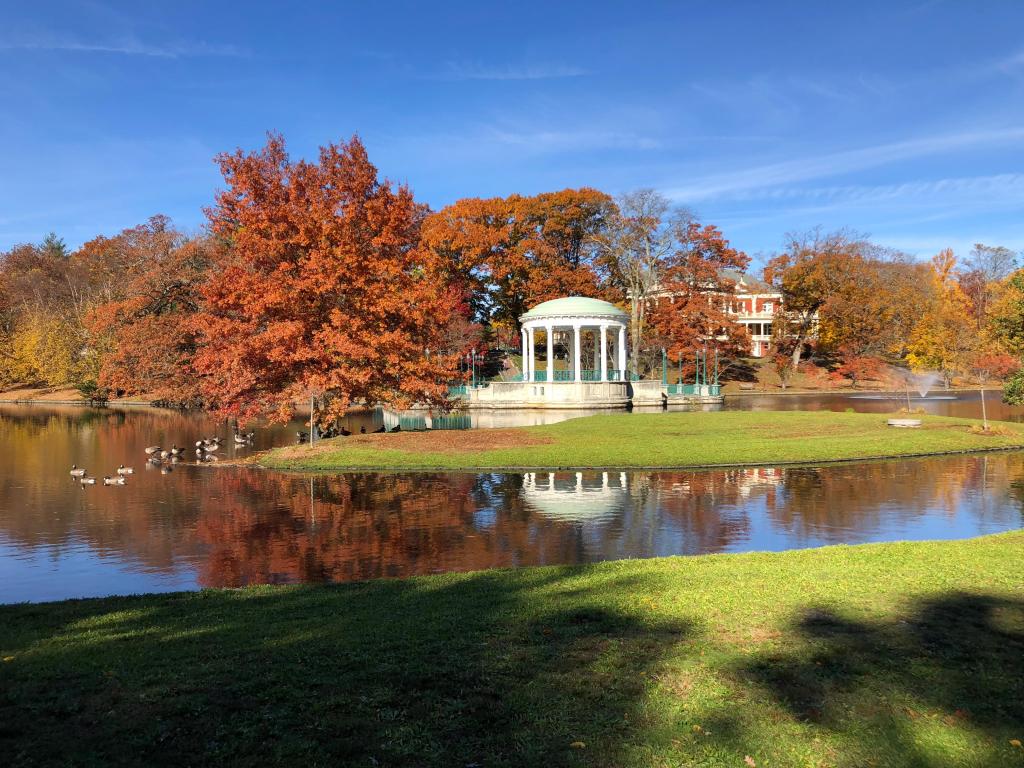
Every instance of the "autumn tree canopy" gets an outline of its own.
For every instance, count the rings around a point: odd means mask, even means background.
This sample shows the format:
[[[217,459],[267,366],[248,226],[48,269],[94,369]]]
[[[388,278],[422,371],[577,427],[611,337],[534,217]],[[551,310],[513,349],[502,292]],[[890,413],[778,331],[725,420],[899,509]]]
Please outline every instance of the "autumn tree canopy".
[[[179,404],[198,404],[202,402],[201,383],[190,365],[196,350],[195,316],[200,307],[201,290],[218,245],[208,236],[190,237],[175,229],[166,217],[156,216],[144,225],[127,230],[112,238],[99,237],[85,244],[78,255],[92,273],[102,277],[103,299],[88,315],[87,326],[92,335],[92,345],[102,351],[98,367],[98,385],[104,389],[130,395],[146,395],[158,400]]]
[[[245,419],[265,412],[287,417],[295,400],[316,392],[325,398],[325,413],[339,413],[354,402],[407,404],[444,402],[447,382],[457,373],[453,356],[439,353],[440,333],[457,300],[445,289],[444,274],[449,265],[430,249],[420,248],[419,234],[425,211],[407,187],[380,180],[359,138],[322,147],[316,162],[290,160],[282,136],[272,134],[261,151],[225,153],[217,158],[226,184],[208,213],[212,233],[226,245],[202,289],[202,308],[194,319],[198,349],[193,362],[209,402],[222,412]]]
[[[651,323],[672,358],[682,355],[689,360],[697,349],[716,350],[721,357],[735,358],[747,354],[749,341],[745,330],[730,313],[735,285],[735,276],[745,270],[749,263],[749,256],[731,246],[718,228],[691,220],[676,220],[673,228],[676,247],[661,267],[660,286],[667,294],[658,299],[651,312]]]
[[[595,238],[605,227],[614,207],[609,196],[594,189],[580,188],[529,196],[513,195],[505,198],[463,199],[427,217],[422,226],[422,243],[447,270],[446,277],[458,291],[468,298],[475,320],[516,322],[525,311],[540,302],[566,295],[605,297],[607,292],[594,243]]]

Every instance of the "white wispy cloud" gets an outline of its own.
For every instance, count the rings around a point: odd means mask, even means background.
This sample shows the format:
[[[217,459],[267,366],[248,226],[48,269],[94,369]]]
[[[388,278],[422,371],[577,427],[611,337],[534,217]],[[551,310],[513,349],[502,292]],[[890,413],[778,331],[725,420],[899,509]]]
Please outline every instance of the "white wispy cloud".
[[[484,135],[492,141],[499,144],[517,146],[542,151],[556,151],[606,149],[656,149],[661,147],[660,141],[652,137],[626,132],[595,130],[535,130],[521,131],[490,128]]]
[[[665,194],[677,202],[691,202],[733,196],[753,190],[836,176],[865,169],[883,166],[911,159],[961,150],[1011,143],[1024,139],[1024,128],[1006,128],[990,130],[967,131],[924,137],[801,158],[746,168],[740,168],[728,173],[716,173],[691,181],[687,185],[665,189]]]
[[[834,201],[849,204],[863,203],[868,204],[898,200],[955,196],[959,198],[974,197],[1010,196],[1019,201],[1024,198],[1024,174],[999,174],[985,176],[944,178],[931,180],[918,180],[886,185],[843,185],[823,187],[779,187],[739,192],[731,197],[736,201],[759,200],[785,201],[790,200]]]
[[[207,43],[202,41],[178,41],[160,44],[145,42],[133,37],[104,41],[87,41],[70,38],[48,37],[38,37],[15,40],[0,40],[0,50],[46,51],[88,53],[97,53],[172,59],[191,57],[236,57],[245,55],[244,51],[232,45]]]
[[[450,62],[438,72],[425,74],[426,79],[458,81],[479,80],[502,81],[558,79],[579,77],[591,74],[588,70],[575,66],[560,64],[517,66],[510,65],[497,67],[463,62]]]

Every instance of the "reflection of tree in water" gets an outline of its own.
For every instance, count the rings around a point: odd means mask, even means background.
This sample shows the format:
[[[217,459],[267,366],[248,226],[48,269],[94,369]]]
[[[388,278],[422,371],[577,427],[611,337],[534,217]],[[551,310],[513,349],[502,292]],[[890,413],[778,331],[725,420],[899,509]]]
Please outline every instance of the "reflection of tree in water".
[[[522,476],[479,476],[471,474],[357,474],[308,478],[252,472],[225,473],[217,494],[223,501],[201,506],[195,535],[210,550],[199,577],[203,584],[220,586],[283,581],[336,581],[552,562],[571,562],[571,529],[554,526],[536,527],[524,513],[515,486]],[[475,524],[483,500],[497,508],[484,529]]]
[[[950,521],[968,507],[974,519],[987,520],[1007,513],[1001,502],[1010,493],[1010,478],[1021,471],[1020,456],[997,455],[936,458],[785,469],[781,490],[768,508],[771,518],[781,530],[840,541],[843,533],[850,530],[866,531],[884,529],[886,522],[897,515],[901,523],[939,511]]]
[[[990,529],[1020,525],[1024,499],[1024,454],[1012,453],[801,468],[759,468],[680,472],[537,472],[528,481],[520,473],[378,474],[319,476],[311,479],[250,470],[181,467],[168,477],[144,468],[144,447],[153,443],[185,445],[211,431],[227,434],[226,426],[195,414],[167,411],[0,406],[0,535],[16,547],[51,547],[57,556],[69,543],[135,566],[160,572],[196,566],[204,584],[225,585],[271,581],[334,581],[456,570],[759,548],[762,536],[774,536],[776,545],[841,541],[885,525],[912,525],[915,518],[948,519],[968,535],[988,521]],[[102,476],[122,462],[138,469],[126,488],[83,490],[66,475],[72,462]]]

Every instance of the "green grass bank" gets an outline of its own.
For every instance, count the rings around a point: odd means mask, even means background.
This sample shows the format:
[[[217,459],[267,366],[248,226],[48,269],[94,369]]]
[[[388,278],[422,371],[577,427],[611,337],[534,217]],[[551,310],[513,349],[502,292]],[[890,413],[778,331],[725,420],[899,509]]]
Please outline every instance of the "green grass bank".
[[[457,574],[332,586],[266,587],[0,607],[0,752],[4,765],[151,765],[542,766],[978,766],[1024,766],[1024,531],[971,540],[837,547],[769,554],[717,555]]]
[[[597,415],[544,426],[505,429],[362,435],[336,438],[317,444],[276,449],[257,456],[256,461],[269,468],[295,470],[392,469],[471,469],[573,467],[677,467],[829,461],[1024,447],[1024,426],[999,422],[993,434],[976,434],[981,422],[970,419],[924,416],[921,429],[898,429],[886,426],[886,415],[857,413],[728,411]]]

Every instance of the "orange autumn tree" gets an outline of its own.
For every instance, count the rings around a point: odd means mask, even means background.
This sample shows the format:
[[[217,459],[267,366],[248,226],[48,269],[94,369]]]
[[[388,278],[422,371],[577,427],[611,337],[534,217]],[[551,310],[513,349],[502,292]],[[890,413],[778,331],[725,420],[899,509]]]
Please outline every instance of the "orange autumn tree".
[[[257,152],[223,154],[217,158],[227,186],[207,212],[213,233],[226,242],[225,254],[213,270],[203,290],[204,307],[195,319],[199,346],[194,362],[210,404],[222,413],[245,420],[264,413],[280,420],[289,417],[296,399],[319,395],[325,417],[337,416],[354,401],[404,406],[416,402],[446,404],[447,382],[456,375],[456,357],[437,352],[443,329],[456,302],[441,279],[442,265],[432,252],[418,248],[419,230],[425,211],[408,188],[380,180],[359,138],[321,148],[316,162],[290,160],[282,136],[271,134],[265,147]]]
[[[507,198],[463,199],[427,217],[422,230],[423,244],[450,268],[449,279],[472,298],[472,311],[476,319],[518,323],[518,317],[536,303],[566,295],[606,296],[593,238],[605,225],[613,204],[609,196],[597,190],[581,188],[528,196],[513,195]]]
[[[104,299],[88,315],[87,324],[99,355],[98,383],[101,388],[118,394],[143,395],[168,403],[194,405],[201,402],[202,395],[197,377],[191,369],[191,361],[196,349],[194,314],[199,310],[200,290],[217,246],[208,236],[190,237],[175,229],[167,217],[154,216],[146,224],[124,231],[113,238],[99,237],[85,244],[75,255],[96,285],[97,295]]]
[[[712,225],[702,225],[686,216],[674,221],[673,232],[677,246],[662,267],[660,284],[666,295],[661,296],[650,312],[650,321],[657,337],[662,342],[671,360],[681,356],[688,364],[687,370],[693,370],[694,351],[699,350],[717,351],[721,361],[742,357],[749,346],[745,329],[734,321],[730,313],[735,285],[735,276],[745,270],[750,260],[746,254],[733,248],[718,228]]]
[[[971,315],[970,302],[957,281],[956,259],[951,249],[944,249],[932,259],[930,281],[931,295],[921,308],[920,318],[913,332],[908,346],[907,361],[915,371],[937,370],[943,377],[945,385],[949,387],[955,374],[967,372],[978,355],[980,341],[975,322]]]

